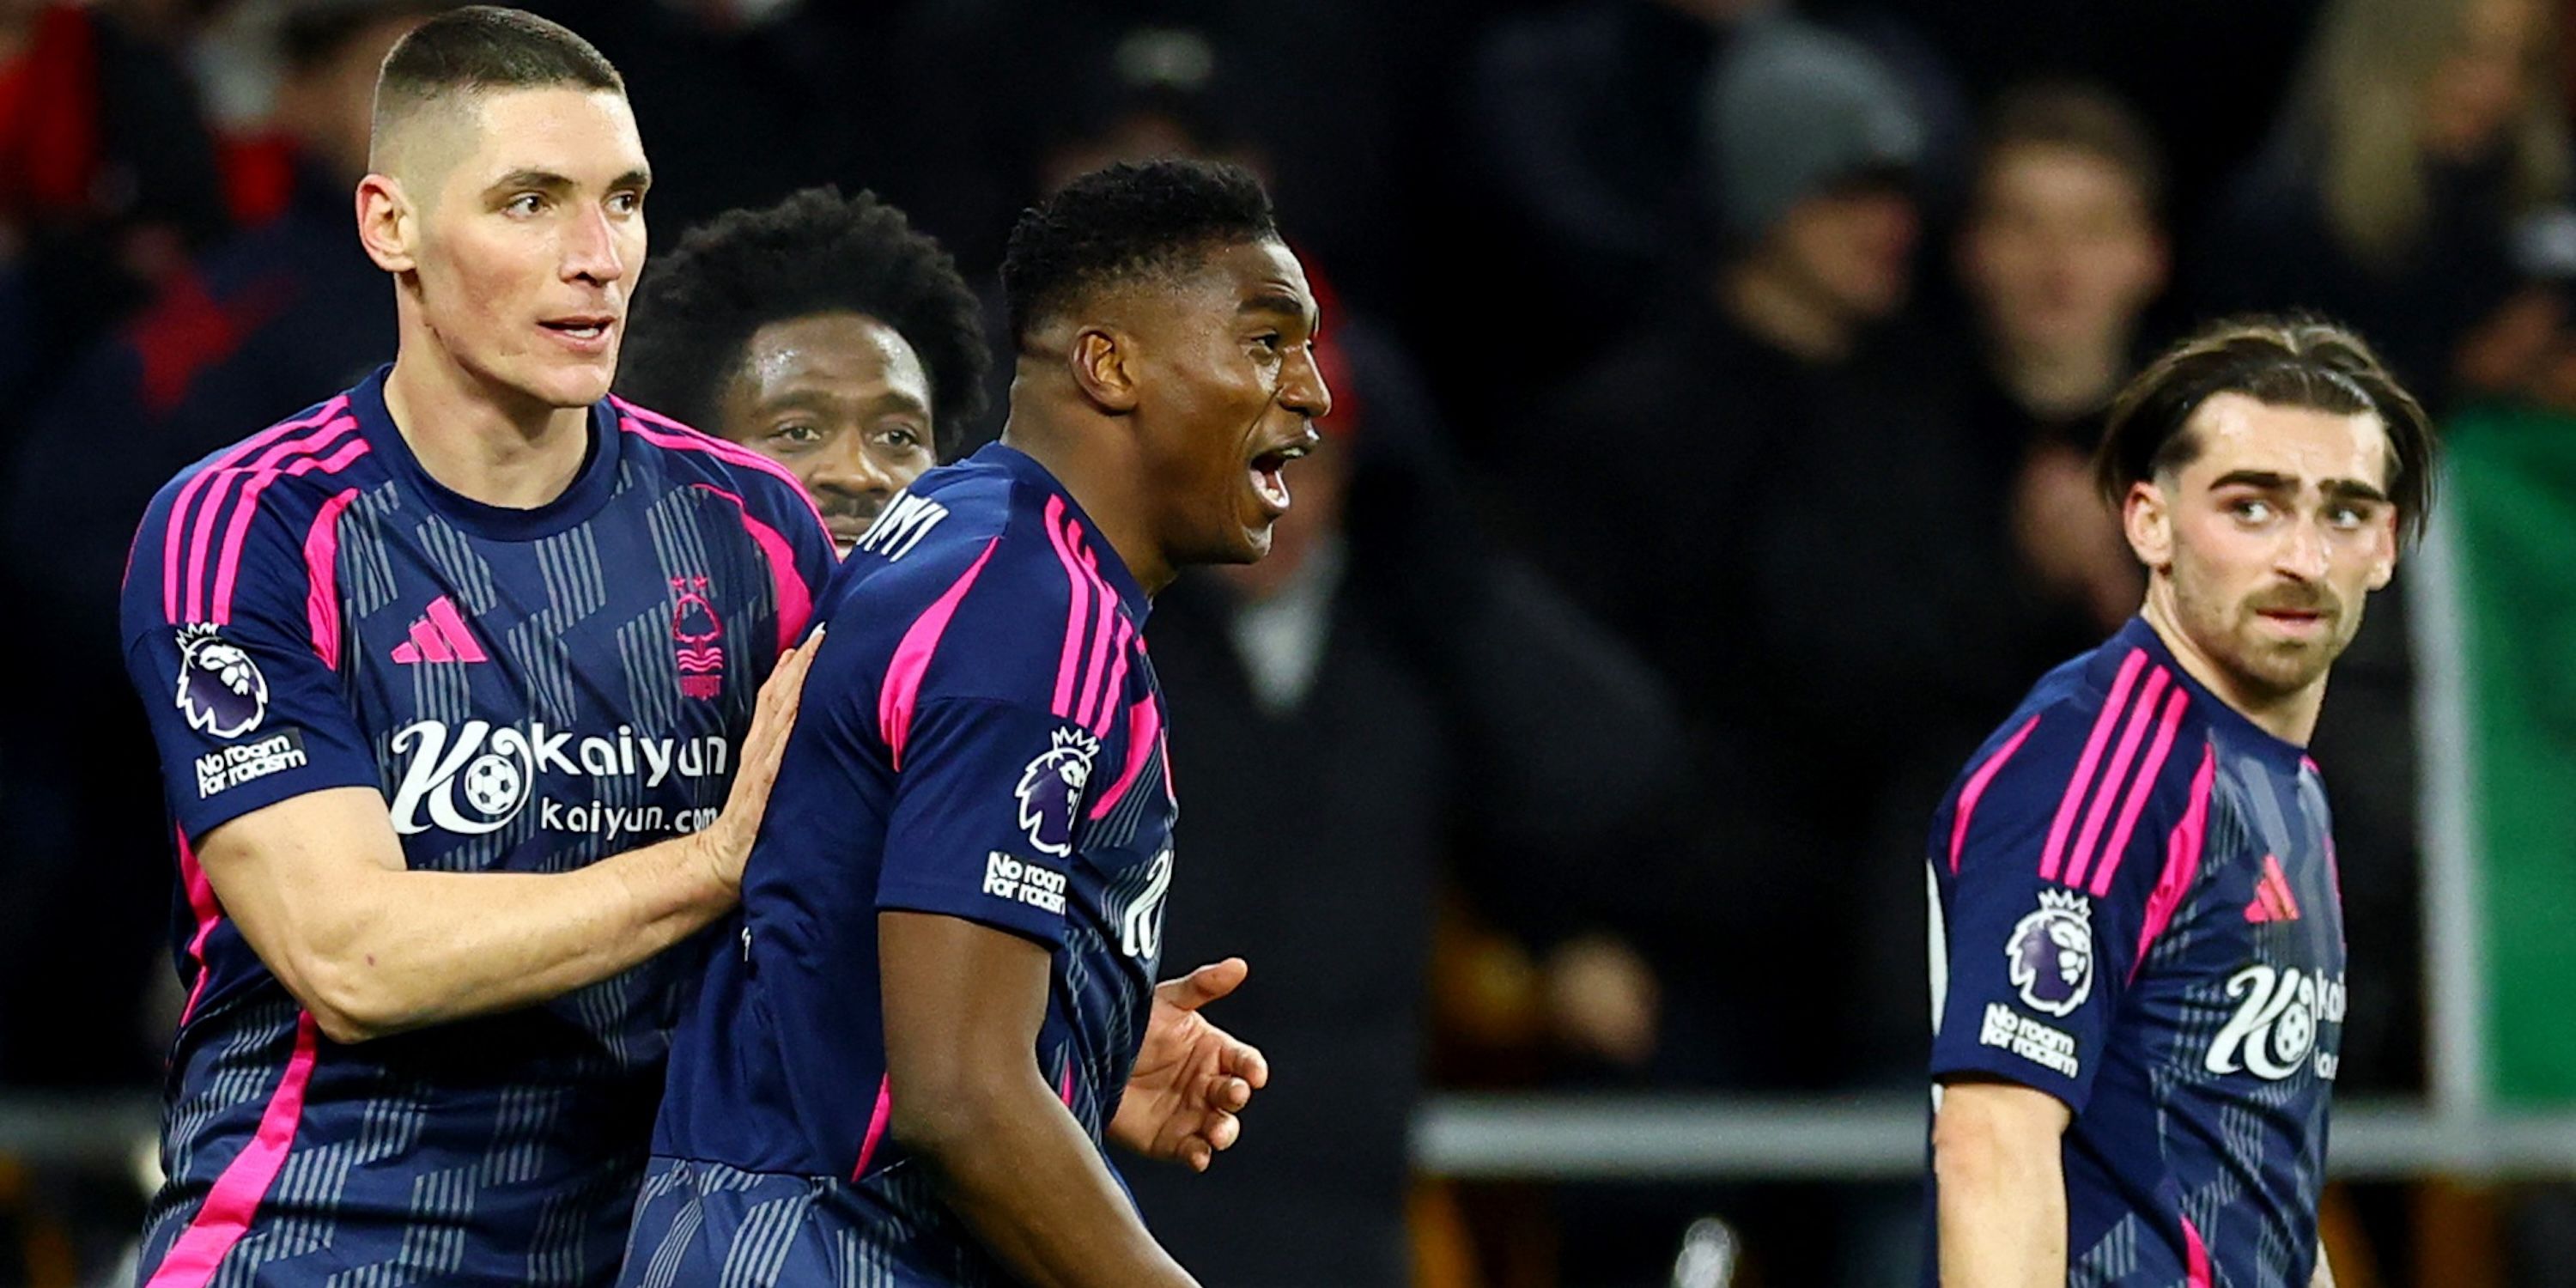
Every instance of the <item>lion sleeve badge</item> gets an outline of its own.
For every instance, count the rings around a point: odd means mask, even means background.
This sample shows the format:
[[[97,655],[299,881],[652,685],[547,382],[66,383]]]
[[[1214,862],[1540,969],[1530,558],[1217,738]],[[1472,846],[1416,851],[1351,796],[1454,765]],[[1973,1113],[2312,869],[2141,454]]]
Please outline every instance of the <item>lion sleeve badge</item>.
[[[2084,1004],[2092,991],[2095,969],[2090,905],[2085,896],[2069,891],[2042,891],[2037,910],[2023,917],[2015,926],[2006,944],[2009,979],[2024,1004],[2044,1014],[2064,1017]]]

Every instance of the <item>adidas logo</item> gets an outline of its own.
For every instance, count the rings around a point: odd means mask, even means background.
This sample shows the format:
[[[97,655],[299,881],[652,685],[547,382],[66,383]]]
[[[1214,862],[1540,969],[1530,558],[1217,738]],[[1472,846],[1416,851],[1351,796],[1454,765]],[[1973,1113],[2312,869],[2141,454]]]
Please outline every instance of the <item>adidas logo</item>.
[[[482,662],[490,660],[450,599],[441,595],[429,605],[423,618],[414,620],[409,627],[409,640],[392,649],[391,658],[397,664],[414,665],[426,662]]]
[[[2245,909],[2245,918],[2250,923],[2260,923],[2297,920],[2301,917],[2298,906],[2277,856],[2267,853],[2263,860],[2263,871],[2257,883],[2256,893]]]

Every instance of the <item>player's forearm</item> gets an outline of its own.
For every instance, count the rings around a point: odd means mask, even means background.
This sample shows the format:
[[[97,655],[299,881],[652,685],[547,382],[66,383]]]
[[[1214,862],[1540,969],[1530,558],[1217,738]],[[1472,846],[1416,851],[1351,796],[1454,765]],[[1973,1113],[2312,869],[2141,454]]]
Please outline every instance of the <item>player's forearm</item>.
[[[652,957],[707,924],[731,906],[736,893],[702,852],[706,837],[675,837],[563,873],[463,873],[388,870],[348,897],[338,917],[319,918],[291,983],[326,1031],[339,1041],[354,1041],[537,1003],[617,974]]]
[[[2060,1288],[2065,1282],[2067,1216],[2059,1139],[2053,1134],[2038,1139],[1977,1114],[1955,1114],[1946,1106],[1935,1125],[1935,1169],[1937,1181],[1941,1288]]]
[[[895,1094],[893,1132],[908,1152],[926,1165],[946,1200],[990,1251],[1033,1288],[1196,1288],[1193,1280],[1146,1231],[1092,1143],[1030,1065],[1024,1074],[1000,1075],[992,1089],[940,1088],[940,1094]],[[921,1110],[906,1112],[907,1099]]]

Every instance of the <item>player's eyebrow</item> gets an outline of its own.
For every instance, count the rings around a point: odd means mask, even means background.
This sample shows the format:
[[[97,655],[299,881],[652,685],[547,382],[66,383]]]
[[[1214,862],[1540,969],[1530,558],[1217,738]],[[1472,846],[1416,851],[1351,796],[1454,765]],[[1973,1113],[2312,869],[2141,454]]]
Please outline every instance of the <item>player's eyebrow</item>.
[[[2330,479],[2321,484],[2321,490],[2329,499],[2345,501],[2365,501],[2383,504],[2391,503],[2383,490],[2373,485],[2355,480],[2339,479]]]
[[[2275,472],[2241,469],[2221,476],[2210,485],[2213,490],[2236,486],[2244,486],[2272,492],[2288,492],[2296,490],[2298,481],[2289,476]]]
[[[801,387],[783,391],[774,396],[761,399],[760,406],[765,410],[794,409],[830,413],[854,404],[861,413],[889,410],[908,410],[926,413],[930,410],[921,399],[904,390],[889,388],[863,399],[847,399],[822,389]]]
[[[1245,299],[1239,309],[1239,314],[1275,313],[1303,321],[1311,331],[1320,321],[1309,310],[1308,306],[1293,293],[1279,287],[1263,287]]]
[[[533,191],[560,197],[578,187],[573,179],[555,172],[533,168],[520,168],[504,175],[487,188],[487,192],[512,192]],[[609,192],[647,189],[651,183],[651,174],[647,168],[629,169],[606,186]]]
[[[2234,486],[2245,486],[2272,493],[2294,493],[2299,490],[2299,480],[2277,472],[2253,470],[2236,470],[2220,477],[2211,484],[2213,490]],[[2383,490],[2369,483],[2348,479],[2327,479],[2318,484],[2320,492],[2329,499],[2348,501],[2367,501],[2382,504],[2388,503],[2388,498]]]

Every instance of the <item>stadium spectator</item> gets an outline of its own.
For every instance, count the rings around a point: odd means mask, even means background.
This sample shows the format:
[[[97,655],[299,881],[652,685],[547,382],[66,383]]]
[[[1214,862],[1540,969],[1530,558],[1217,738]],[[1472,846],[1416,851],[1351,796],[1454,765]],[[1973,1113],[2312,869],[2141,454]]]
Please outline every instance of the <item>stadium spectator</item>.
[[[1956,248],[1958,274],[1979,320],[1983,362],[1968,414],[1999,512],[2009,513],[2021,573],[2034,594],[2030,621],[2034,668],[2071,656],[2131,616],[2143,587],[2138,570],[2090,482],[2087,465],[2106,404],[2134,367],[2144,313],[2165,285],[2169,256],[2159,217],[2162,168],[2152,133],[2117,100],[2087,86],[2033,86],[2005,96],[1992,113],[1973,176],[1970,205]]]
[[[14,0],[0,6],[0,445],[11,437],[22,411],[47,391],[65,362],[103,329],[147,299],[152,285],[226,228],[213,146],[185,76],[168,51],[138,37],[104,6]]]
[[[2569,197],[2571,160],[2561,59],[2552,7],[2539,0],[2335,0],[2325,6],[2292,99],[2263,153],[2226,195],[2190,278],[2194,311],[2206,315],[2283,306],[2315,309],[2356,326],[2438,411],[2465,396],[2514,387],[2566,315],[2547,294],[2529,291],[2515,256],[2516,235]]]
[[[3,467],[0,543],[23,610],[53,627],[18,641],[28,665],[56,680],[30,696],[39,708],[27,729],[75,729],[96,755],[12,757],[0,794],[24,803],[12,816],[41,822],[4,877],[15,888],[0,904],[0,963],[26,963],[0,977],[0,1032],[88,1033],[89,1041],[0,1044],[0,1075],[49,1082],[141,1080],[153,1071],[169,1018],[135,1024],[161,917],[131,896],[138,885],[166,880],[157,786],[131,769],[154,756],[146,729],[122,699],[99,705],[93,695],[118,692],[122,663],[113,650],[118,582],[136,522],[159,484],[187,463],[310,400],[313,390],[346,386],[394,352],[394,319],[378,304],[386,282],[351,236],[350,192],[364,171],[375,71],[390,46],[437,5],[411,0],[299,5],[276,29],[283,67],[273,125],[294,142],[292,200],[275,221],[236,236],[170,273],[153,303],[78,359]],[[60,979],[36,968],[78,941],[99,965]]]

